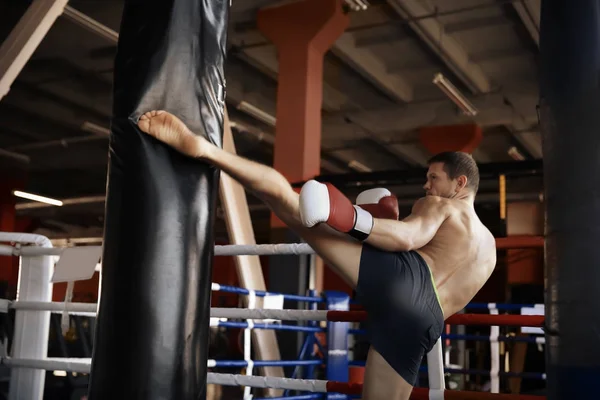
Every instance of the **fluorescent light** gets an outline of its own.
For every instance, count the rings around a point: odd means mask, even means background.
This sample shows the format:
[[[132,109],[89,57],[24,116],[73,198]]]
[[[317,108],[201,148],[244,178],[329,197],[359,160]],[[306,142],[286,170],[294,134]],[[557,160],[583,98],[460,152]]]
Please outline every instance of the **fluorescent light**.
[[[276,118],[273,116],[253,105],[245,101],[243,101],[238,104],[238,109],[247,113],[253,116],[259,120],[274,127],[276,124]]]
[[[345,3],[354,11],[368,10],[367,9],[369,5],[369,4],[367,0],[345,0]]]
[[[434,76],[433,83],[439,87],[466,115],[473,116],[477,115],[478,111],[459,91],[455,86],[440,73],[439,73]]]
[[[350,161],[352,162],[349,162],[348,166],[353,169],[362,172],[372,172],[372,169],[366,166],[358,161],[354,160]]]
[[[514,146],[511,146],[508,151],[508,155],[512,157],[514,160],[521,161],[525,160],[525,158],[518,149]]]
[[[54,372],[53,370],[53,375],[59,377],[65,377],[67,376],[67,372],[66,371],[56,370]]]
[[[27,199],[57,206],[62,206],[63,202],[61,201],[42,196],[16,190],[12,193],[17,197],[23,198]]]

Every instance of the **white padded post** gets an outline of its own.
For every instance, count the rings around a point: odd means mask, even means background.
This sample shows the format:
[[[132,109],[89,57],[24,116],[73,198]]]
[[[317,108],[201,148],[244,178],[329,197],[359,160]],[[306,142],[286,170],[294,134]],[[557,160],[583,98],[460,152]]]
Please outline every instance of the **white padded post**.
[[[251,318],[246,320],[248,327],[244,331],[244,359],[247,363],[246,371],[246,375],[251,376],[253,375],[253,361],[251,355],[251,334],[254,326],[254,322]],[[254,290],[249,290],[248,297],[248,309],[254,309],[256,305],[256,294]],[[244,391],[243,400],[251,400],[253,396],[251,394],[251,387],[248,386],[244,387]]]
[[[444,376],[444,369],[442,345],[442,340],[440,336],[432,349],[427,355],[428,374],[429,386],[429,400],[443,400],[444,398],[445,383]]]
[[[14,341],[12,348],[12,357],[23,359],[38,359],[47,357],[48,339],[51,312],[47,311],[16,310],[15,315]],[[50,280],[53,267],[53,256],[26,256],[20,258],[20,265],[17,292],[17,301],[33,301],[50,302],[52,298],[52,287]],[[45,381],[45,370],[15,367],[11,371],[9,394],[9,400],[42,400]],[[26,243],[45,248],[52,247],[51,242],[43,236],[27,234],[0,233],[0,241],[5,242]]]
[[[500,364],[500,344],[498,338],[500,333],[499,326],[491,326],[490,331],[490,345],[491,367],[490,373],[491,389],[491,393],[499,393],[499,386],[500,384],[499,380]],[[495,303],[491,303],[489,306],[491,316],[492,315],[498,315],[498,310]]]

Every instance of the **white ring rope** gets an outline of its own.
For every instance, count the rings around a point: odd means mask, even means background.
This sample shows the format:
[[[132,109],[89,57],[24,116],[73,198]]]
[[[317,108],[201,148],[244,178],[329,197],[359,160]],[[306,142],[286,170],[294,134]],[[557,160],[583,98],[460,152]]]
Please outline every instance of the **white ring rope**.
[[[1,363],[8,366],[15,367],[19,367],[37,369],[41,369],[49,371],[59,370],[71,372],[84,373],[89,373],[91,369],[91,358],[54,358],[36,359],[14,358],[2,358]]]
[[[214,245],[214,256],[258,255],[304,255],[315,254],[315,252],[307,243],[283,243],[279,244],[242,245]],[[62,247],[44,248],[29,246],[19,248],[14,246],[5,245],[7,255],[20,256],[60,256],[67,247]],[[28,236],[23,238],[29,240]],[[98,246],[88,246],[91,247],[100,247]]]
[[[207,383],[231,386],[242,386],[260,388],[270,388],[317,392],[327,392],[326,385],[328,381],[320,380],[305,380],[286,378],[250,376],[231,374],[221,374],[208,372],[207,375]],[[82,373],[89,373],[91,369],[91,359],[87,358],[58,358],[36,359],[22,359],[2,358],[1,363],[8,366],[48,370],[48,371],[57,370]]]
[[[315,252],[307,243],[285,243],[281,244],[272,244],[250,245],[215,245],[214,250],[214,256],[220,256],[257,255],[304,255],[315,254]]]
[[[306,380],[286,378],[270,377],[249,376],[230,374],[207,373],[207,383],[229,386],[243,386],[259,388],[271,388],[292,390],[327,393],[327,381],[321,380]]]
[[[247,319],[252,319],[257,320],[268,319],[298,321],[327,321],[327,310],[309,310],[279,309],[255,309],[233,308],[211,308],[210,313],[210,318]],[[78,313],[95,314],[97,309],[97,304],[91,303],[68,303],[52,302],[17,301],[13,302],[5,300],[0,303],[0,312],[7,312],[9,308],[20,310],[49,311],[56,312],[62,312],[66,309],[71,314]]]

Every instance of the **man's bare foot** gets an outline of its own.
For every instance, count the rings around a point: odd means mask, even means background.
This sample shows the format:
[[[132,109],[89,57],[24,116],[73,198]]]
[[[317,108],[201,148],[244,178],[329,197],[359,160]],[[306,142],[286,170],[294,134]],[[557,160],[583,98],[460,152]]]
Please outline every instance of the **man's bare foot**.
[[[181,120],[169,112],[160,110],[153,110],[142,115],[138,122],[138,127],[144,132],[150,135],[188,156],[197,158],[201,158],[204,154],[209,142],[203,138],[192,133]]]

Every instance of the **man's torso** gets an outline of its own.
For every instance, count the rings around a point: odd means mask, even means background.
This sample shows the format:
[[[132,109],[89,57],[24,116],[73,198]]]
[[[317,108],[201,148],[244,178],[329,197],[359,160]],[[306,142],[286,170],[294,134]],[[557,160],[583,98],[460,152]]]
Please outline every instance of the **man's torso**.
[[[459,200],[445,199],[443,209],[448,214],[448,218],[441,226],[433,239],[425,246],[418,250],[431,269],[445,318],[464,308],[485,283],[491,274],[496,264],[496,253],[494,237],[478,218],[472,206],[466,202]]]

